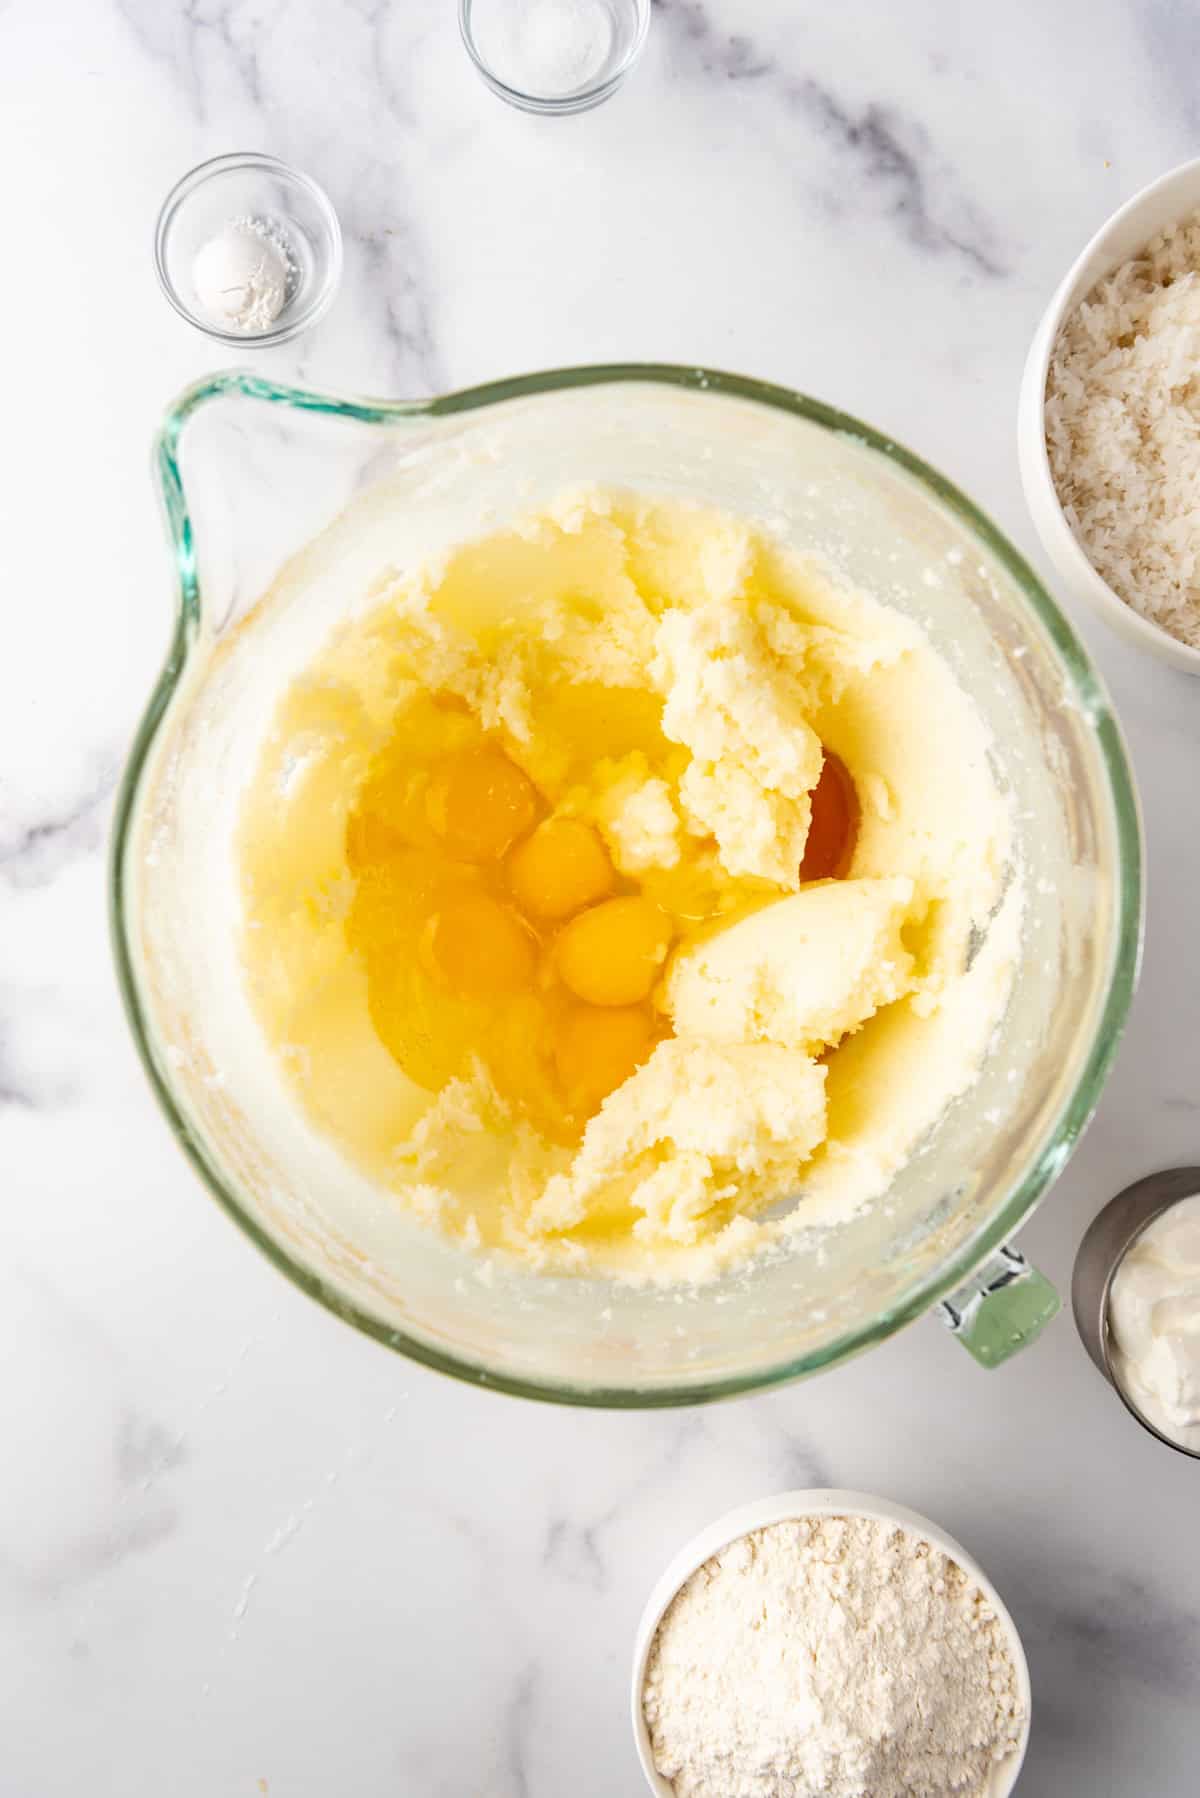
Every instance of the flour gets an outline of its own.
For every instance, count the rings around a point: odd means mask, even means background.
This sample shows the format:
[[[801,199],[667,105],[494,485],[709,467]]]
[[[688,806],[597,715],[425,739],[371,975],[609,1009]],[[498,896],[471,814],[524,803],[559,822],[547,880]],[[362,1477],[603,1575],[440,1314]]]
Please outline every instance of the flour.
[[[915,1535],[865,1518],[817,1517],[779,1524],[734,1541],[693,1574],[664,1614],[649,1657],[643,1700],[656,1765],[682,1798],[989,1798],[993,1766],[1016,1750],[1025,1718],[1005,1629],[984,1595],[956,1563]]]
[[[227,330],[252,335],[264,332],[278,319],[296,279],[294,259],[284,236],[272,222],[248,217],[232,220],[199,248],[193,265],[193,283],[199,305],[212,322]]]

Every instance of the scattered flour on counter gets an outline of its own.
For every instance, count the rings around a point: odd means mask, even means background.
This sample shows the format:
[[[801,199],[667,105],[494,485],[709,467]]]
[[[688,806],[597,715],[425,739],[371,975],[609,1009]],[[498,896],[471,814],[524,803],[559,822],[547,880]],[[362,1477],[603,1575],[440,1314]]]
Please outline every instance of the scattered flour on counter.
[[[864,1518],[813,1517],[782,1523],[737,1539],[693,1574],[667,1609],[651,1649],[642,1701],[657,1768],[684,1798],[989,1798],[994,1768],[1018,1747],[1025,1716],[1005,1630],[985,1596],[957,1564],[916,1535]]]

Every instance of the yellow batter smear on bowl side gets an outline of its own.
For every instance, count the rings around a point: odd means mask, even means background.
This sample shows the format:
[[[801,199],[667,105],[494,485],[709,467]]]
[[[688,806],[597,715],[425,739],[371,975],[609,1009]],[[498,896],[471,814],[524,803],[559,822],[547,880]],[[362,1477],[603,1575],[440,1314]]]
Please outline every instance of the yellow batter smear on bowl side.
[[[978,714],[915,624],[788,553],[750,522],[679,501],[588,489],[459,550],[414,578],[384,577],[370,614],[345,624],[281,701],[245,799],[239,840],[246,976],[260,1023],[312,1121],[415,1215],[472,1248],[505,1252],[537,1267],[702,1278],[812,1222],[837,1219],[880,1191],[978,1067],[1008,994],[1018,905],[1007,871],[1011,829]],[[819,809],[823,854],[842,878],[813,880],[812,800],[824,767],[838,780]],[[832,842],[829,820],[854,816],[852,834]],[[791,1217],[768,1215],[799,1193]]]

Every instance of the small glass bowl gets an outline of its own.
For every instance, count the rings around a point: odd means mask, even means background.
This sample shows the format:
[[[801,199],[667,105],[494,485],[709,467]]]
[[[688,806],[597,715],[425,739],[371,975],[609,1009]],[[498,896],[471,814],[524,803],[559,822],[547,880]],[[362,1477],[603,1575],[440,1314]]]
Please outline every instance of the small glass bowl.
[[[233,346],[280,344],[315,324],[329,307],[341,279],[342,241],[337,215],[318,183],[273,156],[251,152],[224,155],[196,166],[175,185],[162,206],[155,232],[155,264],[160,283],[171,305],[191,324],[218,342]],[[283,308],[266,329],[247,332],[222,327],[204,311],[194,287],[193,266],[199,249],[230,223],[244,218],[271,224],[288,251],[288,288]]]
[[[537,114],[562,115],[586,111],[612,96],[640,57],[650,23],[650,0],[459,0],[459,23],[463,42],[480,76],[494,93],[518,109]]]

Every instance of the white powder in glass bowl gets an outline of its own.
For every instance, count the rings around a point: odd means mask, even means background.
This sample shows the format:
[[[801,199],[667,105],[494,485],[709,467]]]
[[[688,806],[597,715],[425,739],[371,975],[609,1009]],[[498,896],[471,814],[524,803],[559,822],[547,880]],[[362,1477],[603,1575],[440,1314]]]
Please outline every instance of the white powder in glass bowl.
[[[287,241],[272,223],[250,218],[234,219],[202,244],[195,257],[192,276],[197,302],[210,321],[224,330],[253,335],[267,330],[276,320],[288,300],[296,269]]]
[[[608,60],[613,47],[613,23],[603,0],[490,0],[484,5],[477,0],[472,16],[475,46],[494,76],[514,91],[544,98],[560,98],[576,92],[595,79]]]
[[[642,1703],[657,1768],[682,1798],[933,1798],[989,1798],[995,1766],[1017,1753],[1025,1711],[1005,1626],[973,1580],[949,1557],[914,1534],[868,1518],[815,1516],[777,1524],[738,1538],[692,1574],[663,1615],[647,1663]]]

